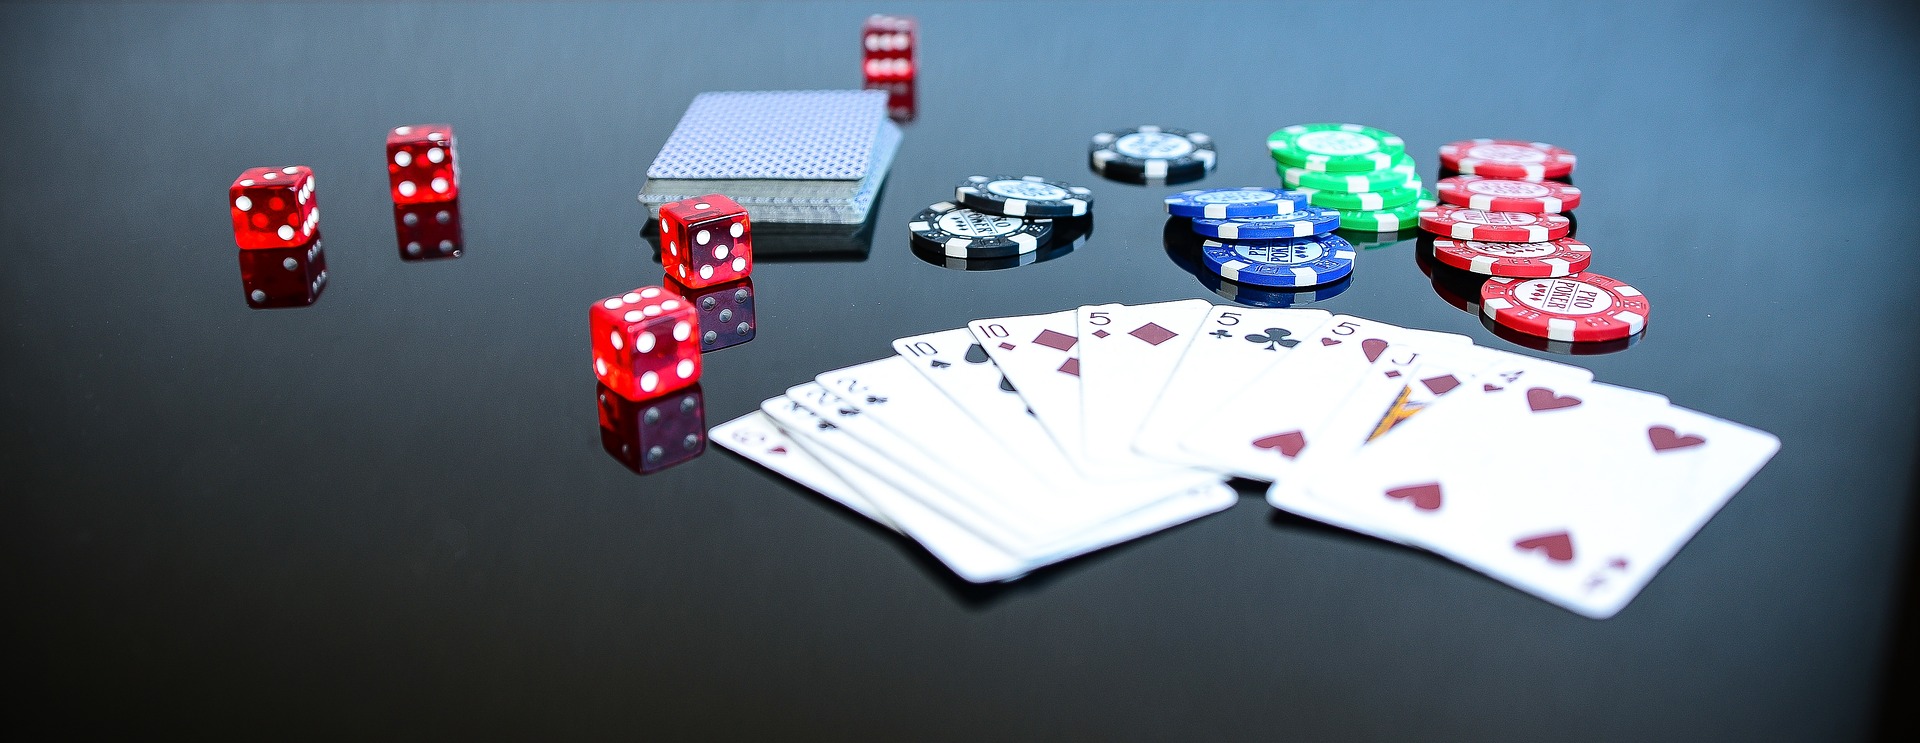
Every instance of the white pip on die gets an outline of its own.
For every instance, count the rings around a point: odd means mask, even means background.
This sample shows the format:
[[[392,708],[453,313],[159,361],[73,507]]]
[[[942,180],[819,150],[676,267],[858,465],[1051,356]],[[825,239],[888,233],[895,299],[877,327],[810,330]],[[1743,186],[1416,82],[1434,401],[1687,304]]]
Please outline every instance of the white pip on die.
[[[662,262],[667,274],[683,285],[693,288],[701,288],[750,276],[752,264],[751,227],[746,209],[724,195],[710,194],[667,204],[661,207],[659,228],[662,240]]]

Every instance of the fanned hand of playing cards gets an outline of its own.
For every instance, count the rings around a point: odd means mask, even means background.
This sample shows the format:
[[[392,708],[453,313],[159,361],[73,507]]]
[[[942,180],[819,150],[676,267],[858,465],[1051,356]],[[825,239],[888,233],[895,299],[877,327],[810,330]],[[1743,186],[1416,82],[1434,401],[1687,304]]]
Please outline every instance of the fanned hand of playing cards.
[[[1588,617],[1614,615],[1779,448],[1770,434],[1669,405],[1664,397],[1594,382],[1585,369],[1472,345],[1468,338],[1309,309],[1252,309],[1188,300],[1144,305],[1096,305],[1050,314],[977,320],[962,328],[895,340],[896,356],[829,372],[763,403],[762,410],[714,428],[711,439],[918,541],[959,576],[974,582],[1010,580],[1037,568],[1226,509],[1236,501],[1228,475],[1270,481],[1269,503],[1296,514],[1437,553]]]

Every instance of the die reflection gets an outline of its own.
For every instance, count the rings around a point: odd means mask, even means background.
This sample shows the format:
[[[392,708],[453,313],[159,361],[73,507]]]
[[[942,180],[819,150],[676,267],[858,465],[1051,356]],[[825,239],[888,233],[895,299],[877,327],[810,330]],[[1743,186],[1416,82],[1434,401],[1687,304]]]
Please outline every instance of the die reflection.
[[[885,91],[888,95],[887,110],[889,118],[898,123],[904,124],[912,122],[917,114],[917,100],[914,79],[883,81],[868,80],[864,89]]]
[[[1081,218],[1056,218],[1054,230],[1048,244],[1030,253],[996,258],[966,258],[949,256],[916,243],[911,248],[914,255],[927,263],[951,270],[966,271],[992,271],[1009,269],[1058,259],[1075,251],[1085,243],[1092,233],[1093,225],[1092,216]]]
[[[460,257],[464,251],[458,198],[445,201],[397,204],[393,205],[397,247],[401,258],[408,261],[416,261]]]
[[[638,402],[625,399],[603,384],[596,384],[600,433],[603,449],[617,461],[638,474],[650,474],[693,459],[705,451],[707,431],[704,421],[703,393],[699,384],[660,397]]]
[[[752,226],[753,258],[755,264],[801,262],[863,262],[870,254],[874,223],[880,211],[880,202],[877,196],[866,221],[856,224],[810,224],[763,222],[755,221]],[[657,219],[649,219],[643,227],[641,236],[648,243],[653,261],[661,262],[662,243]]]
[[[661,285],[689,301],[695,308],[698,317],[701,351],[705,353],[746,343],[755,337],[757,326],[752,281],[749,277],[697,289],[685,286],[669,276],[663,276]]]
[[[238,259],[245,300],[249,307],[256,309],[302,307],[311,305],[320,297],[328,282],[327,266],[321,235],[317,232],[306,244],[295,247],[244,249],[238,251]]]

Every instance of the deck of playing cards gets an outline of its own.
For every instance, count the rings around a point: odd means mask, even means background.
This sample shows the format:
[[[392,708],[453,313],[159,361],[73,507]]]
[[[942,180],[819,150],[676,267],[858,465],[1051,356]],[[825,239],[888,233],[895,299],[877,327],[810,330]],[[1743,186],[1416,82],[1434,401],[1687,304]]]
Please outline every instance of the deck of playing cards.
[[[974,582],[1012,579],[1039,567],[1222,510],[1235,502],[1229,475],[1269,481],[1268,501],[1278,508],[1366,534],[1432,551],[1583,615],[1600,619],[1616,614],[1779,448],[1770,434],[1671,405],[1658,395],[1598,383],[1582,368],[1472,345],[1468,338],[1309,309],[1253,309],[1188,300],[1144,305],[1095,305],[1051,314],[977,320],[963,328],[898,339],[893,357],[829,372],[764,403],[761,411],[714,428],[711,439],[919,541],[959,575]]]
[[[886,118],[886,92],[871,90],[824,90],[816,91],[742,91],[702,93],[695,98],[649,168],[639,199],[656,219],[661,205],[703,194],[721,192],[746,208],[752,221],[770,223],[857,224],[865,221],[901,140],[901,129]]]

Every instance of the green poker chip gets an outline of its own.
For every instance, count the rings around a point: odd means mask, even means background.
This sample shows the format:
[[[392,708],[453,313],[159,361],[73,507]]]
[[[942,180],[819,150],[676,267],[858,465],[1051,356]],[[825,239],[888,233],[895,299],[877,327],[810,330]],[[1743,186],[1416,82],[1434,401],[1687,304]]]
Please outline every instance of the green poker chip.
[[[1349,173],[1391,169],[1395,158],[1404,153],[1404,142],[1400,137],[1379,129],[1355,124],[1335,123],[1319,123],[1289,126],[1272,133],[1267,140],[1271,156],[1281,164],[1311,171]]]
[[[1395,232],[1417,226],[1419,212],[1438,203],[1437,195],[1430,191],[1420,191],[1417,199],[1395,206],[1372,210],[1355,210],[1339,209],[1340,219],[1340,229],[1364,232]]]
[[[1408,182],[1417,178],[1416,162],[1409,156],[1403,153],[1394,158],[1392,165],[1386,169],[1361,172],[1323,172],[1277,164],[1277,168],[1287,188],[1307,188],[1355,193],[1383,191],[1404,187]]]
[[[1306,196],[1310,205],[1343,210],[1380,210],[1413,202],[1423,194],[1422,183],[1416,178],[1400,187],[1383,191],[1359,193],[1323,190],[1301,187],[1293,190]]]

